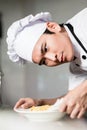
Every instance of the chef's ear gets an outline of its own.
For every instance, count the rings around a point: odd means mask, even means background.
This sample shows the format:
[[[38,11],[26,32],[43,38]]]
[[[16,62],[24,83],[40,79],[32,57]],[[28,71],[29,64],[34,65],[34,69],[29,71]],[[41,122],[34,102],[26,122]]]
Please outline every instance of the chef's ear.
[[[57,32],[61,31],[61,27],[59,26],[60,25],[54,22],[47,22],[47,29],[52,32],[59,31]]]

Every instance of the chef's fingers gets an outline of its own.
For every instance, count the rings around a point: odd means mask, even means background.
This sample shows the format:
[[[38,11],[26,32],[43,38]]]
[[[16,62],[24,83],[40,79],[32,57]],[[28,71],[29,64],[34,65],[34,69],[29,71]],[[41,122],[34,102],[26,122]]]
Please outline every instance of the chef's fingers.
[[[78,114],[77,118],[81,118],[85,113],[85,109],[83,107],[80,112]]]
[[[74,106],[73,103],[66,101],[68,100],[62,99],[64,100],[60,103],[59,110],[61,112],[67,112],[65,113],[70,114],[72,111]]]
[[[59,106],[58,110],[61,112],[66,112],[67,106],[65,102],[63,101]]]
[[[67,114],[71,114],[74,108],[74,105],[72,104],[68,104],[67,107],[66,112]]]
[[[77,104],[76,105],[73,109],[73,110],[70,115],[70,116],[72,119],[77,117],[78,114],[80,110],[80,106],[81,105]]]
[[[20,99],[16,104],[14,107],[15,108],[19,108],[24,102],[25,104],[25,100],[24,99]]]
[[[22,104],[21,107],[21,108],[26,109],[32,107],[32,104],[26,102],[27,103]]]

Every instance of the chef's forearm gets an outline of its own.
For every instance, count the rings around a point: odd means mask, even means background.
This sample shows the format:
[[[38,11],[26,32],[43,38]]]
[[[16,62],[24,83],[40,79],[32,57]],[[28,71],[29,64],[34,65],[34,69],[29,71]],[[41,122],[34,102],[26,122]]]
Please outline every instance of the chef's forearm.
[[[87,94],[87,80],[85,80],[81,85],[81,96],[83,96]]]
[[[45,105],[51,105],[55,103],[57,99],[58,98],[54,98],[52,99],[39,99],[38,102],[38,106]]]
[[[50,99],[40,99],[39,98],[38,103],[39,107],[41,105],[53,105],[56,101],[56,100],[61,98],[65,96],[65,95],[62,96]]]
[[[79,94],[81,98],[82,97],[86,95],[87,95],[87,80],[84,80],[81,84],[73,89],[73,90],[77,91],[77,94]],[[71,89],[69,92],[72,91]]]

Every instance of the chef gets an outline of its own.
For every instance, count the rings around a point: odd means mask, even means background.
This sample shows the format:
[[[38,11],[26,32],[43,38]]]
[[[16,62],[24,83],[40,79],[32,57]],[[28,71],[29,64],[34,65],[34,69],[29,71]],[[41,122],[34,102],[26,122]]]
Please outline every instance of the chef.
[[[34,16],[30,15],[24,18],[13,23],[9,28],[7,34],[7,39],[6,39],[8,46],[8,50],[7,54],[8,54],[10,59],[14,62],[22,62],[27,61],[32,62],[39,65],[44,65],[52,67],[55,66],[70,62],[70,66],[69,68],[70,72],[69,83],[69,90],[66,95],[63,96],[63,100],[59,108],[60,113],[61,112],[65,112],[70,115],[71,118],[80,118],[84,115],[87,110],[87,8],[85,8],[77,14],[72,18],[68,20],[65,24],[59,24],[55,22],[53,22],[51,18],[51,14],[48,12],[40,13]],[[16,103],[15,108],[22,107],[22,108],[26,108],[30,107],[34,105],[37,106],[37,105],[54,104],[58,98],[57,96],[56,98],[52,99],[38,99],[26,98],[22,98]]]

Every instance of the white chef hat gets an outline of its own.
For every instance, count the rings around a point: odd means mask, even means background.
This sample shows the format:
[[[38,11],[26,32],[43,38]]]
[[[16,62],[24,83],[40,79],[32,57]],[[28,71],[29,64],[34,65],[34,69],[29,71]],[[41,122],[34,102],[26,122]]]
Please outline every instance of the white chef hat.
[[[8,45],[8,49],[7,54],[8,54],[10,59],[14,62],[22,62],[24,60],[32,62],[32,53],[34,46],[40,37],[46,29],[46,23],[47,21],[51,21],[51,14],[48,12],[41,12],[41,13],[34,15],[36,16],[30,15],[13,23],[9,28],[7,32],[7,38],[6,40]]]

